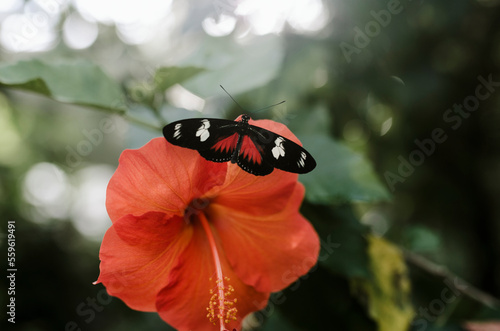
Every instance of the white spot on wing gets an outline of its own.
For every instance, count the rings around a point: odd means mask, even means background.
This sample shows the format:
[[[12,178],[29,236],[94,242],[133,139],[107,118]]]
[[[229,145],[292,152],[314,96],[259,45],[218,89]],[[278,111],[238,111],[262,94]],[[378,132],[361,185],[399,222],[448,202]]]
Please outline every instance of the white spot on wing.
[[[297,163],[298,167],[300,168],[305,166],[305,161],[307,156],[305,152],[301,152],[300,158],[299,159]]]
[[[198,129],[195,136],[200,137],[200,141],[202,142],[206,141],[209,137],[210,135],[210,131],[209,133],[208,128],[210,128],[210,121],[207,119],[203,119],[202,122],[202,124]]]
[[[281,156],[282,158],[285,154],[285,150],[283,144],[284,138],[280,137],[278,137],[275,141],[275,147],[272,148],[272,153],[275,159],[277,159]]]
[[[173,136],[174,138],[179,139],[181,137],[181,133],[180,128],[181,130],[182,125],[181,123],[177,123],[174,128],[175,130]]]

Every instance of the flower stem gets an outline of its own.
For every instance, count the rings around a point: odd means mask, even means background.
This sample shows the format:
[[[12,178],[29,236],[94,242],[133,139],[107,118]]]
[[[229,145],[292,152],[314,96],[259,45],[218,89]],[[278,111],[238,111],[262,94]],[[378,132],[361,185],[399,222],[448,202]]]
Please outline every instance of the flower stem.
[[[494,308],[500,306],[500,299],[493,296],[480,290],[456,275],[443,266],[437,264],[418,254],[408,251],[404,251],[406,260],[416,266],[428,272],[433,275],[443,278],[453,284],[460,284],[460,286],[456,286],[457,290],[472,299],[488,307]]]

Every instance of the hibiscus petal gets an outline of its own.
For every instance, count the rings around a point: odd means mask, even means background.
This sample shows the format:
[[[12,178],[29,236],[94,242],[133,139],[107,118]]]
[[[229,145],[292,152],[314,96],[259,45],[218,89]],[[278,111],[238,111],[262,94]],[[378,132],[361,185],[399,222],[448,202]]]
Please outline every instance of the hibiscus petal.
[[[207,194],[215,196],[212,202],[234,210],[234,212],[244,212],[253,215],[267,215],[276,213],[282,210],[286,205],[290,197],[297,182],[297,174],[288,173],[280,170],[275,169],[270,175],[264,176],[255,176],[242,170],[236,165],[230,164],[228,168],[226,180],[222,186],[217,187]]]
[[[159,212],[151,212],[140,216],[127,215],[116,221],[105,234],[100,251],[100,276],[96,283],[101,282],[106,288],[109,294],[118,297],[133,309],[144,311],[154,311],[157,292],[166,285],[168,281],[169,274],[177,262],[178,257],[188,244],[192,236],[192,228],[185,223],[183,218],[179,216],[171,217]]]
[[[202,227],[198,223],[194,228],[193,239],[179,259],[179,263],[170,275],[168,285],[159,292],[157,299],[157,311],[164,320],[179,331],[195,330],[200,331],[220,331],[220,324],[213,325],[207,317],[207,308],[211,296],[209,289],[217,289],[215,280],[216,274],[211,251],[206,235]],[[220,244],[218,247],[224,276],[231,278],[226,284],[233,286],[234,292],[227,299],[231,300],[236,298],[237,301],[234,306],[238,311],[236,315],[238,321],[232,321],[225,326],[230,330],[234,328],[240,329],[241,321],[248,313],[262,309],[266,306],[270,294],[258,292],[253,288],[244,284],[231,269]]]
[[[247,213],[236,213],[226,206],[214,203],[209,206],[208,218],[214,225],[220,238],[228,259],[235,272],[245,283],[254,287],[260,292],[273,292],[278,291],[286,287],[308,272],[315,264],[318,257],[320,245],[318,236],[313,227],[298,211],[304,192],[303,184],[297,183],[292,196],[279,214],[258,217]]]
[[[127,214],[140,215],[149,211],[160,211],[174,215],[182,215],[192,199],[200,197],[215,186],[220,185],[224,182],[227,167],[226,163],[216,163],[205,160],[196,151],[171,145],[163,138],[155,138],[138,150],[125,150],[120,157],[119,165],[108,185],[106,206],[112,222]]]

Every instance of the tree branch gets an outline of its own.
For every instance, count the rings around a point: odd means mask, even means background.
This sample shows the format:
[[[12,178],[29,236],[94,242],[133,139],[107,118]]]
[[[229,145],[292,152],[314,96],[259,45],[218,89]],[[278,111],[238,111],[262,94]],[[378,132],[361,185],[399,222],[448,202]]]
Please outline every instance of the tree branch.
[[[500,308],[500,300],[486,293],[475,287],[450,271],[445,266],[439,265],[429,260],[422,256],[412,252],[404,251],[404,255],[407,262],[412,264],[424,270],[433,275],[450,280],[452,282],[457,282],[464,286],[457,287],[457,290],[464,294],[464,295],[489,307],[494,308]]]

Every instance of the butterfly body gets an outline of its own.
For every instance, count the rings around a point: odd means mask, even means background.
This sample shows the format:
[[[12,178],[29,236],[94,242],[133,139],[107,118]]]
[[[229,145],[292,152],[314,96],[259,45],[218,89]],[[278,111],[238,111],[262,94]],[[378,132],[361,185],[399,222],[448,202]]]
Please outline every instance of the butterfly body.
[[[233,121],[229,120],[204,118],[200,119],[187,119],[171,123],[163,128],[163,133],[167,141],[175,145],[196,150],[207,160],[215,162],[231,162],[237,164],[244,170],[254,175],[261,176],[269,174],[275,168],[294,173],[305,173],[314,169],[316,163],[311,155],[301,146],[290,140],[264,128],[249,124],[250,119],[249,115],[242,115],[239,120]]]

